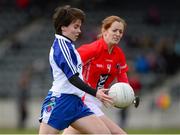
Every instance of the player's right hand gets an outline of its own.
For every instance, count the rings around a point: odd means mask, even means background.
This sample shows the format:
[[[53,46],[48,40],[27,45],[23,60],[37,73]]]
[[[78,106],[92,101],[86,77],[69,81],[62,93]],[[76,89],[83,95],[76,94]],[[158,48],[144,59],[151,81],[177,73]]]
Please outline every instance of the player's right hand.
[[[110,96],[106,94],[109,90],[110,89],[99,89],[96,94],[96,96],[106,107],[107,104],[112,105],[113,105],[113,100],[111,96],[110,98]]]

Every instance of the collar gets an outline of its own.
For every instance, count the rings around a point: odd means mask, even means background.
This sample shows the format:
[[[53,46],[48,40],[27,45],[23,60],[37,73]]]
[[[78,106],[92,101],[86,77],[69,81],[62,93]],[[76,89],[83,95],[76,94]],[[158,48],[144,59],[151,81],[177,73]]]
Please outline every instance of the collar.
[[[101,45],[102,43],[104,50],[108,51],[108,45],[105,41],[103,37],[102,36],[99,40]],[[114,51],[114,47],[117,45],[114,45],[111,53]]]
[[[72,43],[72,40],[67,37],[63,35],[61,35],[55,34],[55,37],[59,39],[62,39],[71,43]]]

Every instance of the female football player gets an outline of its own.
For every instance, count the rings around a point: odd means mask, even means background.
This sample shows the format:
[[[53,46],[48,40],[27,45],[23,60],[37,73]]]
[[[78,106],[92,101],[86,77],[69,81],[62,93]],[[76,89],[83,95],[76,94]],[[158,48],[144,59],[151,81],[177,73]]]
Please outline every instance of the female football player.
[[[122,50],[118,45],[123,35],[124,31],[126,27],[126,22],[121,18],[117,16],[109,16],[102,21],[101,32],[99,39],[91,43],[83,45],[78,48],[78,51],[81,57],[83,64],[83,76],[85,81],[92,87],[97,90],[110,87],[110,85],[115,79],[119,82],[124,82],[128,83],[128,78],[126,73],[128,70],[128,65],[127,67],[125,56]],[[102,104],[99,99],[97,99],[92,96],[88,94],[86,94],[83,98],[84,102],[104,123],[109,129],[110,130],[112,134],[125,134],[127,133],[123,130],[109,118],[102,112],[101,108]],[[70,127],[63,132],[66,134],[80,133],[82,132],[76,130],[71,127]]]
[[[104,103],[108,103],[112,104],[112,98],[104,93],[108,90],[103,88],[97,91],[97,90],[93,88],[88,86],[82,79],[82,65],[79,53],[77,52],[73,43],[78,37],[81,32],[80,28],[85,16],[84,12],[82,10],[68,6],[67,6],[57,8],[53,17],[53,21],[56,33],[55,35],[55,39],[50,51],[49,58],[53,79],[53,84],[46,97],[42,106],[40,121],[40,125],[39,134],[58,134],[62,130],[66,128],[70,125],[74,128],[82,133],[95,134],[109,134],[110,132],[109,130],[99,117],[98,117],[85,105],[81,99],[84,96],[85,92],[92,96],[97,98]]]

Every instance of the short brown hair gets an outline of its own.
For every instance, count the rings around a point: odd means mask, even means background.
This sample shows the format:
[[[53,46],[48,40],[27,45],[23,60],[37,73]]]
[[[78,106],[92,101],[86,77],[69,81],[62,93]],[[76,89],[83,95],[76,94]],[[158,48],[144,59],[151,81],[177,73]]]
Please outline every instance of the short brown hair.
[[[67,26],[71,24],[72,22],[78,20],[76,19],[80,19],[83,23],[85,19],[85,14],[82,10],[77,8],[73,8],[69,5],[68,5],[61,7],[57,7],[55,10],[54,14],[53,15],[53,19],[52,17],[53,21],[54,27],[57,34],[62,34],[61,27],[63,26]]]

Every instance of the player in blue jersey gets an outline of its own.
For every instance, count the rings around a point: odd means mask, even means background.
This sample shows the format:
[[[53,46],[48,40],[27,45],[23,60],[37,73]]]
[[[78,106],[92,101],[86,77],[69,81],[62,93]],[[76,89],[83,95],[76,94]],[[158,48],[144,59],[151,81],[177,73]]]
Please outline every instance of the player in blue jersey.
[[[112,104],[112,98],[105,94],[108,89],[99,89],[98,91],[90,87],[83,81],[82,72],[82,65],[80,56],[78,52],[77,52],[73,43],[78,37],[81,32],[80,28],[83,21],[84,21],[85,15],[83,11],[79,9],[68,6],[63,6],[56,9],[53,17],[53,21],[56,33],[54,42],[51,48],[49,56],[49,60],[52,72],[53,79],[53,83],[51,88],[48,93],[47,97],[46,97],[42,106],[40,121],[40,125],[39,134],[58,134],[62,130],[66,128],[70,125],[82,133],[95,134],[110,134],[109,130],[103,122],[83,103],[82,98],[85,93],[89,93],[97,98],[105,104]]]

